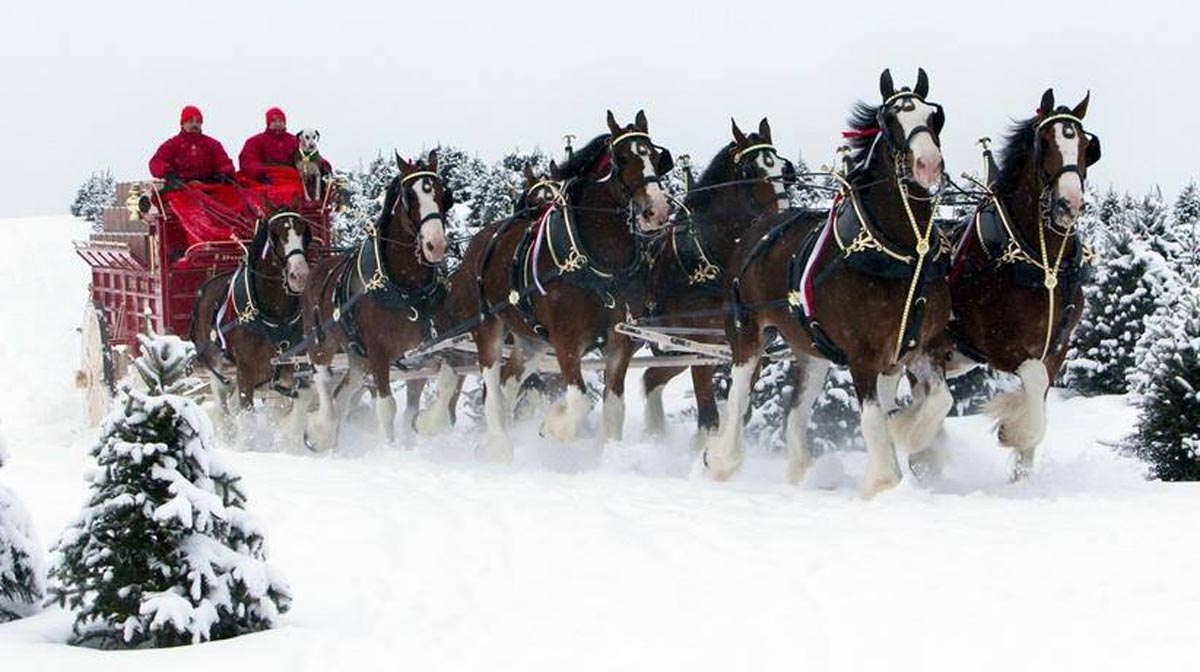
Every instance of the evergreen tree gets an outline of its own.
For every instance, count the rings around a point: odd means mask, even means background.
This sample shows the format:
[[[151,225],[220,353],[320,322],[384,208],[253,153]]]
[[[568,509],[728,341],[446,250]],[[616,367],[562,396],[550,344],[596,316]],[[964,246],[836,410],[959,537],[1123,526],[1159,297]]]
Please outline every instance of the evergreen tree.
[[[380,215],[387,185],[399,173],[393,156],[380,153],[364,168],[342,174],[345,184],[343,199],[344,206],[332,219],[332,232],[335,246],[350,246],[358,243],[365,237],[367,229],[374,224]]]
[[[1162,198],[1161,190],[1155,188],[1139,199],[1127,198],[1124,207],[1124,216],[1126,224],[1136,237],[1170,264],[1173,269],[1178,269],[1185,254],[1185,237],[1180,235]]]
[[[74,200],[71,204],[69,210],[71,215],[85,219],[93,224],[93,229],[99,232],[104,208],[116,205],[116,181],[110,171],[105,170],[92,173],[78,189]]]
[[[51,572],[51,599],[75,611],[73,643],[104,648],[164,647],[227,638],[272,627],[291,602],[289,587],[266,562],[262,526],[244,510],[245,498],[237,477],[212,450],[211,422],[192,400],[178,395],[195,381],[188,378],[194,346],[173,336],[140,337],[143,355],[133,362],[141,385],[127,379],[91,453],[98,463],[91,476],[87,505],[55,545],[56,562]]]
[[[0,623],[31,615],[36,611],[42,600],[44,593],[45,568],[42,548],[34,532],[30,518],[15,493],[0,484]],[[4,438],[0,435],[0,468],[7,461],[7,453]]]
[[[1182,190],[1173,207],[1172,214],[1173,226],[1178,237],[1183,241],[1184,255],[1180,265],[1180,272],[1188,272],[1192,269],[1200,268],[1200,189],[1195,180],[1191,180]]]
[[[865,448],[860,429],[860,408],[849,370],[844,367],[835,366],[830,369],[823,391],[814,404],[813,414],[808,427],[809,444],[816,455],[850,447]]]
[[[1102,224],[1092,243],[1096,259],[1093,277],[1084,287],[1085,306],[1079,325],[1074,333],[1063,374],[1063,383],[1085,394],[1120,394],[1128,391],[1128,374],[1135,363],[1135,348],[1144,330],[1144,320],[1167,298],[1173,275],[1165,260],[1136,235],[1136,227],[1102,223],[1106,213],[1101,210]],[[1138,204],[1128,200],[1125,205],[1137,210]]]
[[[1191,284],[1180,289],[1177,300],[1162,306],[1147,322],[1143,354],[1137,366],[1137,376],[1141,379],[1139,401],[1140,415],[1136,431],[1127,441],[1127,446],[1151,465],[1151,474],[1156,478],[1173,481],[1200,481],[1200,401],[1200,290],[1194,277]]]

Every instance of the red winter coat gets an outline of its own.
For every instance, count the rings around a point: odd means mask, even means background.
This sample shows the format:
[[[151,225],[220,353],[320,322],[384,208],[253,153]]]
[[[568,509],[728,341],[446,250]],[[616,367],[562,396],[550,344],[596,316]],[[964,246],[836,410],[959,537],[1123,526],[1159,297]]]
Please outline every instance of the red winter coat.
[[[182,132],[169,139],[160,146],[149,162],[149,168],[152,176],[158,179],[164,179],[169,173],[183,180],[204,180],[223,175],[231,176],[235,173],[233,164],[220,142],[201,133]]]
[[[248,139],[239,155],[239,163],[241,171],[254,180],[261,181],[267,176],[266,165],[279,165],[294,166],[296,153],[299,147],[299,141],[296,136],[286,131],[275,131],[267,130]]]

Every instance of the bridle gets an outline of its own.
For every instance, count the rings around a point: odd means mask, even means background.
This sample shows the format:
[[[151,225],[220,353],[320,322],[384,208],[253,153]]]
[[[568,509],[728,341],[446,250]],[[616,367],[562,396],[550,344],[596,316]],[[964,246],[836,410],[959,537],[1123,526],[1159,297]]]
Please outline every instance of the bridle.
[[[262,226],[266,226],[266,238],[260,260],[265,260],[269,254],[278,261],[280,268],[280,280],[285,292],[290,296],[298,296],[302,293],[292,290],[287,280],[287,269],[290,258],[298,255],[304,258],[312,237],[311,230],[307,227],[302,237],[301,247],[290,251],[280,250],[282,246],[275,244],[274,233],[271,228],[275,221],[282,218],[304,221],[311,225],[310,221],[293,212],[283,212],[270,216]],[[253,268],[251,264],[247,262],[246,267],[248,272],[255,275],[262,275],[262,273]],[[293,225],[290,221],[285,227],[284,231],[293,231]]]
[[[399,182],[400,197],[393,206],[391,214],[393,219],[396,214],[397,204],[404,210],[401,219],[403,230],[414,238],[413,246],[415,256],[420,264],[428,266],[439,266],[441,262],[437,263],[428,262],[422,254],[423,240],[422,229],[425,223],[437,219],[445,228],[445,221],[442,213],[443,205],[437,203],[437,208],[414,222],[408,213],[410,206],[408,195],[408,188],[418,179],[429,178],[442,185],[442,178],[438,173],[428,170],[418,170],[401,178]],[[380,231],[374,231],[373,235],[380,240],[404,246],[408,244],[401,241],[384,237]]]
[[[637,238],[654,239],[662,235],[668,227],[649,232],[642,231],[637,225],[637,214],[634,210],[633,194],[651,184],[656,184],[663,189],[662,176],[670,171],[674,165],[673,157],[668,149],[655,144],[648,133],[640,131],[627,131],[609,140],[608,144],[607,161],[609,169],[607,174],[596,182],[607,182],[615,175],[617,175],[616,183],[621,191],[621,199],[625,205],[627,223],[630,233]],[[619,177],[618,164],[616,150],[621,143],[639,138],[645,139],[647,145],[659,151],[659,164],[654,166],[653,176],[642,174],[637,181],[630,185],[625,184]],[[650,160],[648,155],[645,159]]]
[[[769,143],[756,143],[735,152],[731,157],[734,163],[735,176],[739,184],[757,185],[759,183],[770,183],[768,175],[759,176],[751,174],[752,161],[748,160],[755,156],[764,155],[764,161],[783,161],[782,180],[785,185],[796,181],[796,173],[794,165],[790,160],[780,157],[774,145]],[[751,210],[760,213],[766,210],[766,206],[760,206],[752,192],[746,196]],[[781,192],[772,196],[773,200],[791,203],[786,188]]]
[[[944,126],[944,110],[940,104],[927,102],[924,97],[911,90],[901,90],[886,98],[879,108],[876,119],[876,125],[879,130],[862,167],[868,166],[874,154],[876,146],[882,136],[889,146],[897,181],[913,181],[910,163],[904,160],[904,155],[910,151],[910,143],[918,135],[923,132],[929,133],[935,145],[940,148],[940,132]],[[891,105],[897,101],[907,99],[916,100],[935,109],[930,116],[930,124],[920,124],[909,130],[902,142],[895,142],[888,123],[885,117]]]
[[[1086,184],[1086,167],[1099,160],[1100,144],[1098,136],[1085,131],[1082,120],[1073,114],[1065,112],[1056,112],[1038,121],[1034,133],[1034,161],[1037,169],[1039,226],[1047,225],[1056,233],[1065,237],[1070,235],[1074,226],[1074,222],[1064,227],[1059,227],[1054,216],[1054,201],[1053,190],[1058,181],[1063,175],[1073,173],[1079,176],[1081,184]],[[1044,169],[1044,150],[1041,135],[1043,128],[1061,121],[1078,126],[1078,132],[1089,139],[1088,149],[1082,167],[1079,161],[1067,165],[1064,156],[1063,165],[1052,174]]]

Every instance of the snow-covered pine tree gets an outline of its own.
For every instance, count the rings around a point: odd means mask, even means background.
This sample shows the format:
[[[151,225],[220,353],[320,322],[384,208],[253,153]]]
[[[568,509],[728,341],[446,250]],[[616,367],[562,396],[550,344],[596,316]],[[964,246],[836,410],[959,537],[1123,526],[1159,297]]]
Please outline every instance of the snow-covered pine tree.
[[[14,492],[0,484],[0,623],[28,616],[38,609],[43,599],[45,587],[45,567],[43,550],[34,531],[28,514]],[[4,438],[0,434],[0,468],[8,459]]]
[[[338,246],[349,246],[360,242],[366,234],[367,227],[374,224],[382,209],[382,204],[387,184],[399,173],[393,155],[380,153],[363,168],[343,174],[345,184],[344,199],[344,207],[333,216],[331,224],[334,244]]]
[[[1200,278],[1193,277],[1188,284],[1181,286],[1175,300],[1162,306],[1148,319],[1141,357],[1137,365],[1140,417],[1134,434],[1125,442],[1132,451],[1150,464],[1152,477],[1171,481],[1200,481],[1200,380],[1200,286],[1196,283]]]
[[[1186,233],[1177,229],[1162,196],[1161,190],[1156,187],[1148,192],[1139,199],[1128,198],[1125,204],[1123,215],[1128,226],[1138,238],[1170,264],[1172,268],[1178,270],[1182,259],[1185,255]]]
[[[849,370],[844,367],[834,366],[830,370],[822,393],[814,403],[813,414],[808,427],[808,440],[814,454],[818,455],[837,450],[852,447],[865,448],[860,432],[860,408]]]
[[[1181,273],[1188,274],[1194,269],[1200,269],[1200,187],[1193,178],[1181,191],[1174,204],[1172,211],[1173,227],[1177,236],[1184,242],[1184,255],[1178,269]]]
[[[99,231],[104,208],[116,205],[116,181],[109,170],[93,172],[78,189],[74,199],[69,209],[71,215],[85,219],[93,224],[93,229]]]
[[[1173,274],[1166,261],[1136,234],[1138,228],[1130,223],[1129,208],[1136,210],[1141,206],[1131,199],[1126,199],[1120,211],[1112,211],[1104,201],[1099,214],[1101,222],[1092,241],[1096,259],[1093,277],[1084,287],[1085,305],[1079,325],[1074,333],[1062,376],[1064,384],[1085,394],[1121,394],[1128,391],[1128,375],[1135,363],[1135,347],[1144,330],[1144,321],[1168,296]]]
[[[73,643],[104,648],[162,647],[222,639],[272,627],[291,604],[290,589],[266,560],[262,526],[244,510],[245,498],[237,477],[212,450],[212,427],[206,414],[180,392],[195,381],[188,378],[194,347],[174,336],[140,337],[143,355],[133,363],[142,385],[127,379],[92,451],[98,465],[91,475],[87,505],[54,547],[56,560],[50,574],[50,598],[75,612]]]

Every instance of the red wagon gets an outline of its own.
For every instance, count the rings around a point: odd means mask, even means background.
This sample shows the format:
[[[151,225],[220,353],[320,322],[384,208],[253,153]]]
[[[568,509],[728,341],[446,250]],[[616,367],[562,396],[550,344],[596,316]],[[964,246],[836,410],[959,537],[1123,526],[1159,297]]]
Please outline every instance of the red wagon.
[[[235,269],[244,255],[243,242],[234,239],[193,244],[179,259],[169,257],[164,232],[181,225],[162,201],[160,182],[118,183],[117,205],[104,211],[101,230],[74,244],[76,252],[91,266],[90,296],[85,309],[82,328],[82,366],[77,376],[77,384],[86,391],[86,402],[90,420],[98,422],[129,359],[138,355],[137,333],[150,332],[187,336],[195,300],[203,283],[218,274]],[[321,257],[330,253],[329,218],[332,206],[328,190],[323,201],[307,201],[298,206],[299,213],[313,222],[314,240],[309,252]]]

